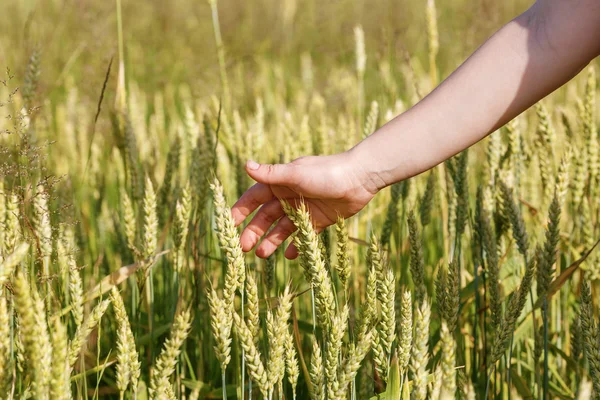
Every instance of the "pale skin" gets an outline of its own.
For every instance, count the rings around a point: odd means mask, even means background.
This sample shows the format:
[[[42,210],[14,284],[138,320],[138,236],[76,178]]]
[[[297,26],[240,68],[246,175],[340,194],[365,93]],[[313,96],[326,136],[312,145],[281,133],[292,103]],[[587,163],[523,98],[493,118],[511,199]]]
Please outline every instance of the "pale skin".
[[[359,212],[383,188],[426,171],[482,139],[570,80],[600,53],[600,0],[538,0],[532,7],[499,30],[438,87],[411,109],[398,116],[350,150],[336,155],[303,157],[286,164],[259,164],[253,161],[247,161],[246,171],[257,183],[245,192],[232,208],[233,217],[238,225],[260,207],[241,235],[241,246],[246,252],[256,248],[257,257],[268,257],[295,231],[294,225],[284,214],[278,199],[296,202],[301,199],[307,204],[317,231],[334,224],[339,216],[347,218]],[[296,249],[290,246],[285,254],[289,259],[297,256]]]

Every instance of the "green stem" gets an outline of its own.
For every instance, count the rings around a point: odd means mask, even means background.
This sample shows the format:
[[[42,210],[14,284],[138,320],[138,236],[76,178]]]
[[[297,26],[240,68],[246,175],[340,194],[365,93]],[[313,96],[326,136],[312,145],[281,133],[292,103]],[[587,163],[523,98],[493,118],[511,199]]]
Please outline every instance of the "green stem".
[[[242,349],[242,353],[241,382],[242,398],[244,398],[245,382],[245,351],[246,350]],[[242,319],[246,318],[245,317],[244,313],[245,313],[244,309],[245,297],[245,291],[243,287],[242,286],[241,295],[241,311]]]
[[[544,364],[543,395],[544,400],[548,398],[549,390],[549,378],[548,341],[548,319],[547,315],[548,305],[547,298],[545,296],[543,306],[543,319],[544,341]]]
[[[511,382],[511,376],[510,371],[512,363],[512,359],[514,339],[514,330],[511,334],[511,338],[509,348],[509,356],[507,362],[507,379],[508,399],[511,400],[511,392],[510,388]],[[533,319],[534,331],[534,338],[537,331],[535,327],[536,323],[535,322],[535,314],[534,310],[533,293],[530,287],[529,293],[532,306]],[[527,268],[528,262],[528,258],[524,255],[524,262],[525,268]],[[540,374],[538,373],[536,367],[536,375]]]
[[[210,6],[211,6],[213,27],[217,51],[223,95],[227,112],[231,111],[231,98],[227,76],[226,69],[224,47],[221,34],[220,27],[217,3],[217,0],[209,0]]]
[[[486,386],[486,390],[484,399],[488,399],[490,385],[492,374],[494,373],[495,369],[495,363],[491,368],[489,373],[488,374]]]
[[[311,284],[311,295],[312,311],[312,315],[313,331],[313,335],[316,331],[316,321],[315,317],[316,313],[315,306],[315,299],[314,288]]]

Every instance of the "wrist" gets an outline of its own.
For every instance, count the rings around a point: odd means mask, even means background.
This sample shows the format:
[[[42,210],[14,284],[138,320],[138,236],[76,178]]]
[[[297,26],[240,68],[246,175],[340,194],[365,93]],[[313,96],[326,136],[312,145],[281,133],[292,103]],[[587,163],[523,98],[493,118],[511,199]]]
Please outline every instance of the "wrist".
[[[370,193],[374,195],[390,184],[384,178],[384,176],[378,165],[377,159],[366,147],[363,142],[342,154],[344,158],[362,186]]]

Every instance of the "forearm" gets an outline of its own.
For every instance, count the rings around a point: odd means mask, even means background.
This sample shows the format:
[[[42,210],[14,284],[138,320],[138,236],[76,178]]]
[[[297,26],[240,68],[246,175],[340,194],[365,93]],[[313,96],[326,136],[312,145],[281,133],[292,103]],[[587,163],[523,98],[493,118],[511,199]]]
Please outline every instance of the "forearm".
[[[493,36],[435,90],[410,110],[391,121],[350,151],[351,155],[370,175],[378,189],[425,171],[480,140],[519,114],[573,77],[600,52],[600,7],[595,0],[541,0],[529,10],[505,26]]]

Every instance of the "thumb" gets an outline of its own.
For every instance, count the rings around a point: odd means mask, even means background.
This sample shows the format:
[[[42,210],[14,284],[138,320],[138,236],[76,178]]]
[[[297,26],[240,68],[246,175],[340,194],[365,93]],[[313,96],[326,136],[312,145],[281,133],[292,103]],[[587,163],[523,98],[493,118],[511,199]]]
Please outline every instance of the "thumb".
[[[289,164],[260,164],[254,161],[250,160],[246,164],[246,170],[249,176],[258,182],[271,185],[285,185],[294,183],[296,179],[295,172],[293,166]]]

